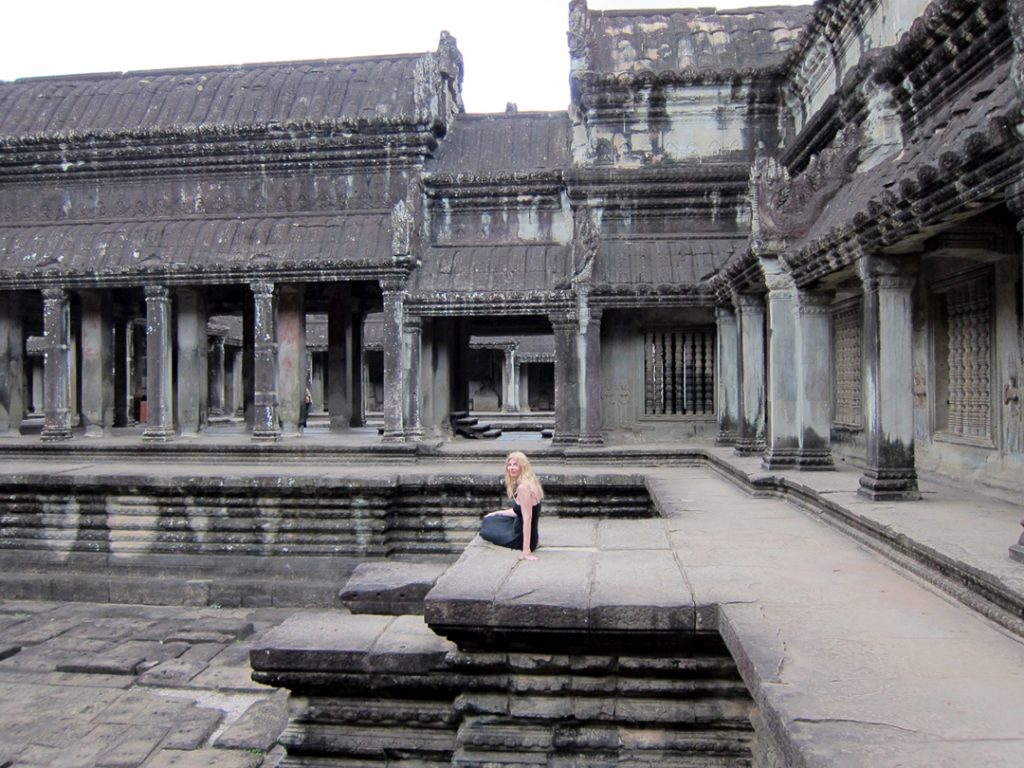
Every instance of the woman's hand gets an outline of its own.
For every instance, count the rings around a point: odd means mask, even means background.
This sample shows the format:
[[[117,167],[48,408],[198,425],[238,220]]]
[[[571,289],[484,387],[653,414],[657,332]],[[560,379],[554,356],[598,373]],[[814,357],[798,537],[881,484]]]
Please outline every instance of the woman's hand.
[[[526,552],[519,554],[518,558],[519,560],[538,561],[539,557],[531,553]]]

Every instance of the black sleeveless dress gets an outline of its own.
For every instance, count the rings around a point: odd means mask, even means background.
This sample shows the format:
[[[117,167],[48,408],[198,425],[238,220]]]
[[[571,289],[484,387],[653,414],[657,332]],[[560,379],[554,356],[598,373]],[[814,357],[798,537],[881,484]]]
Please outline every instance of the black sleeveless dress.
[[[499,515],[492,515],[483,519],[480,531],[481,537],[492,543],[513,549],[521,549],[523,544],[523,524],[522,511],[518,501],[514,500],[512,508],[515,516]],[[533,505],[530,550],[535,550],[539,542],[539,518],[541,510],[541,502]]]

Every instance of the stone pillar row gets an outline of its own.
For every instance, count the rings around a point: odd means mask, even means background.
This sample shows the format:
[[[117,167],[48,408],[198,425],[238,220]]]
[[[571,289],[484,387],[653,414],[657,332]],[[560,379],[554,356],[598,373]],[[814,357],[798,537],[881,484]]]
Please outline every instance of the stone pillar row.
[[[146,410],[143,441],[157,442],[197,435],[206,428],[207,413],[235,413],[243,392],[253,393],[246,416],[254,441],[271,441],[298,433],[303,399],[308,382],[303,293],[300,288],[259,280],[253,282],[243,312],[243,351],[227,354],[224,336],[207,336],[208,309],[201,288],[171,289],[164,285],[145,285]],[[43,289],[44,351],[42,369],[43,441],[70,440],[75,414],[79,414],[87,437],[107,433],[116,421],[131,423],[134,386],[135,320],[115,322],[113,308],[100,290],[77,291],[80,314],[72,317],[71,291],[60,287]],[[354,307],[349,287],[341,284],[329,306],[328,389],[326,396],[333,429],[347,429],[361,422],[361,315]],[[0,308],[0,436],[17,433],[24,414],[24,338],[18,293],[5,291]],[[403,383],[402,367],[419,369],[419,320],[413,319],[400,326],[409,338],[390,367],[391,380]],[[399,408],[399,423],[409,423],[412,438],[419,418],[413,393],[407,391],[404,419]],[[402,309],[400,289],[386,293],[386,303],[398,318]],[[75,371],[76,343],[81,347],[81,371]],[[80,406],[72,398],[80,392]]]
[[[738,455],[761,455],[766,469],[830,469],[834,466],[830,443],[832,417],[831,292],[798,289],[785,274],[765,270],[766,294],[734,293],[735,316],[725,307],[717,311],[719,367],[717,381],[719,425],[718,444],[733,444]],[[914,275],[908,274],[903,263],[869,255],[860,264],[863,287],[865,403],[866,416],[865,467],[857,492],[875,501],[910,500],[920,498],[914,460],[912,319]]]

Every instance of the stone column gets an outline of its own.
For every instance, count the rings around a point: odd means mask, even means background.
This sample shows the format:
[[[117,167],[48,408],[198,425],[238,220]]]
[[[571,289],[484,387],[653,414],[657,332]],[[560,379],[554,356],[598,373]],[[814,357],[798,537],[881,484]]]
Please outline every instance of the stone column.
[[[519,407],[521,412],[528,412],[531,410],[529,404],[529,368],[527,363],[521,361],[518,363],[516,372],[519,382]]]
[[[330,417],[330,431],[346,431],[352,426],[354,406],[353,393],[354,376],[359,373],[359,366],[355,365],[352,357],[353,347],[353,319],[350,288],[344,284],[337,287],[331,295],[328,311],[327,388],[327,407]]]
[[[831,312],[832,294],[828,292],[799,291],[797,296],[798,374],[798,391],[797,395],[800,444],[799,448],[798,465],[801,470],[822,470],[835,469],[830,447],[832,415]]]
[[[422,322],[420,316],[406,315],[403,320],[403,399],[404,409],[403,414],[404,438],[408,440],[422,440],[423,433],[421,421],[421,392]]]
[[[256,324],[255,311],[255,300],[252,289],[245,296],[243,301],[242,322],[242,346],[240,351],[241,373],[241,399],[240,403],[247,428],[252,431],[255,425],[255,407],[254,403],[255,381],[255,354],[257,343],[255,335]],[[270,291],[274,291],[271,283]]]
[[[167,286],[151,285],[145,288],[146,313],[147,411],[147,426],[143,434],[143,440],[150,442],[166,442],[174,436],[173,412],[172,317],[170,293]]]
[[[864,283],[864,357],[866,380],[867,423],[865,469],[860,481],[859,494],[876,501],[907,500],[919,499],[914,455],[913,402],[912,291],[914,278],[897,273],[896,266],[872,257],[862,259],[862,279]]]
[[[304,301],[301,287],[281,285],[277,307],[277,383],[281,429],[284,436],[290,437],[298,435],[307,380]]]
[[[207,321],[204,297],[196,289],[179,289],[177,293],[177,334],[176,398],[178,425],[183,436],[197,436],[206,425],[206,414],[209,382],[207,336]]]
[[[715,440],[716,445],[735,445],[737,438],[737,430],[740,398],[739,393],[738,329],[736,315],[730,307],[716,306],[716,402],[719,430]]]
[[[455,339],[454,322],[452,318],[444,317],[433,318],[431,353],[427,370],[431,394],[430,403],[430,415],[432,434],[438,437],[451,434],[450,415],[453,411],[452,402],[453,371],[452,366]]]
[[[12,292],[0,293],[0,436],[17,436],[25,411],[24,334],[21,314],[21,304],[19,294]]]
[[[82,361],[81,366],[81,415],[86,437],[99,437],[111,428],[113,421],[114,384],[113,369],[113,328],[109,300],[102,294],[92,291],[81,291],[79,295],[81,314],[80,332]]]
[[[518,396],[517,355],[517,345],[510,345],[503,348],[503,366],[502,375],[503,385],[502,412],[518,412],[519,408]]]
[[[275,285],[268,281],[254,281],[250,286],[253,296],[253,417],[252,440],[263,442],[275,442],[282,436],[278,420],[277,383],[277,345],[275,324],[276,308]]]
[[[579,307],[579,395],[580,417],[580,443],[594,445],[603,444],[603,395],[601,361],[601,344],[600,340],[602,309],[589,306],[586,295],[581,295]]]
[[[579,327],[575,310],[554,314],[550,317],[554,334],[555,358],[555,423],[552,444],[577,444],[580,439],[580,406],[579,402],[580,382],[580,360],[578,344]]]
[[[209,412],[217,416],[225,414],[227,401],[226,392],[226,368],[225,335],[217,334],[210,336],[208,358],[208,384]]]
[[[765,418],[764,301],[762,296],[754,294],[734,294],[734,302],[737,312],[739,351],[739,386],[740,406],[735,453],[739,455],[752,455],[762,453],[765,447]]]
[[[70,345],[70,310],[68,292],[63,288],[48,288],[43,290],[44,332],[46,347],[44,358],[43,384],[44,396],[44,425],[40,436],[45,442],[71,439],[71,417],[69,409],[70,375],[69,349]]]
[[[351,317],[351,344],[347,354],[349,375],[351,383],[350,396],[351,419],[350,423],[352,427],[360,427],[365,425],[364,383],[363,332],[364,312],[354,305]]]
[[[798,369],[796,327],[796,289],[789,274],[769,271],[765,278],[768,285],[767,308],[768,331],[767,336],[767,443],[763,463],[764,468],[774,470],[796,468],[799,445],[798,422]]]
[[[382,283],[383,295],[383,347],[384,427],[383,440],[388,441],[400,441],[404,440],[403,415],[405,411],[403,377],[403,318],[404,292],[400,283]]]

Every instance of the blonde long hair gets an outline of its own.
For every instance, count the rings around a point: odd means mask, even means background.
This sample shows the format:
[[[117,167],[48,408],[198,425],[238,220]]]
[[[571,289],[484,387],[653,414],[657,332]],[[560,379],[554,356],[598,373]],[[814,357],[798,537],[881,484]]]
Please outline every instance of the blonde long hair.
[[[518,462],[520,469],[518,484],[529,487],[538,503],[543,499],[544,493],[540,482],[534,473],[531,463],[524,453],[515,450],[506,457],[505,468],[505,481],[508,498],[514,498],[516,487],[516,482],[510,476],[507,468],[509,460],[514,459]]]

